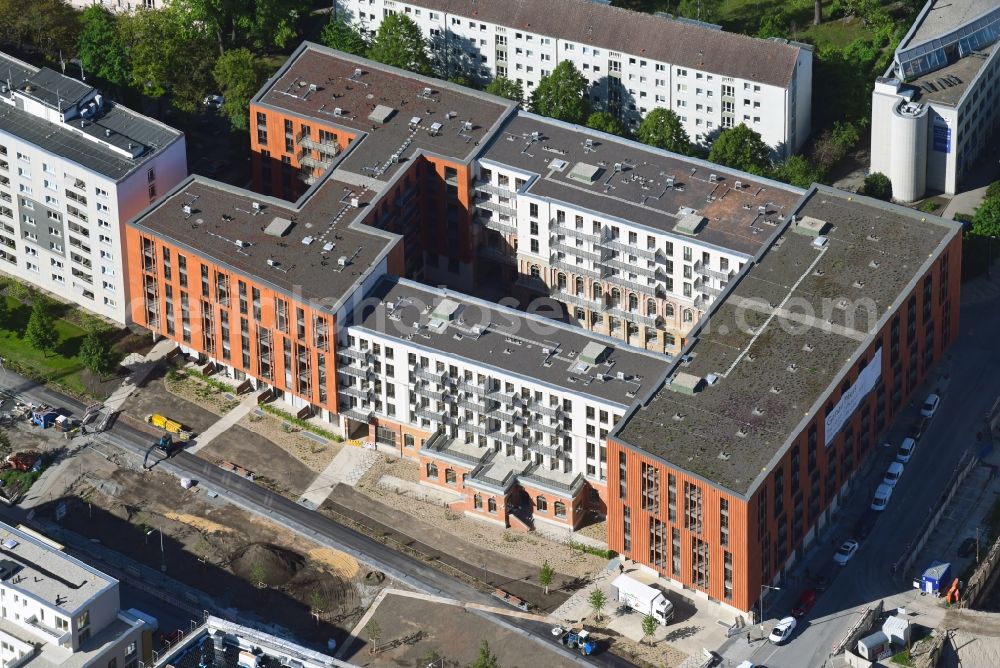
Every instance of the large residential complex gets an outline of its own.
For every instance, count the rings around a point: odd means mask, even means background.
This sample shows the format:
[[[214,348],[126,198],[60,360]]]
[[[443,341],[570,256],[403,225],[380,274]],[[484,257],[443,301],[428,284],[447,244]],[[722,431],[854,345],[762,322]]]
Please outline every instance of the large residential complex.
[[[437,67],[444,76],[461,75],[483,82],[500,75],[519,82],[529,97],[541,79],[561,61],[571,61],[591,84],[588,93],[592,107],[611,111],[633,128],[645,114],[659,106],[677,111],[691,140],[705,144],[720,130],[744,123],[756,131],[782,156],[796,151],[811,133],[812,47],[783,40],[764,40],[722,31],[716,26],[644,14],[585,0],[336,0],[337,11],[366,34],[372,36],[387,15],[403,12],[421,28]]]
[[[958,331],[959,228],[940,219],[819,186],[805,191],[519,111],[512,102],[305,43],[255,97],[250,106],[257,194],[192,176],[126,226],[133,321],[175,341],[187,353],[334,426],[341,434],[419,461],[421,481],[456,493],[455,510],[524,530],[546,521],[571,531],[598,515],[607,515],[610,547],[667,578],[744,612],[822,528],[871,448]]]
[[[1000,47],[1000,8],[994,0],[964,0],[960,2],[929,0],[896,50],[894,60],[885,74],[876,81],[872,104],[871,171],[885,173],[892,181],[894,198],[901,201],[912,201],[934,192],[955,194],[978,160],[987,157],[985,153],[1000,124]]]
[[[62,547],[29,530],[0,523],[0,598],[3,602],[0,618],[0,656],[6,668],[105,668],[109,666],[135,668],[150,658],[150,634],[155,630],[156,620],[135,610],[121,611],[118,582],[61,551]]]
[[[39,69],[0,53],[0,70],[5,78],[0,91],[0,270],[123,325],[128,318],[121,225],[183,179],[187,172],[185,142],[182,133],[107,100],[95,88],[46,68]]]

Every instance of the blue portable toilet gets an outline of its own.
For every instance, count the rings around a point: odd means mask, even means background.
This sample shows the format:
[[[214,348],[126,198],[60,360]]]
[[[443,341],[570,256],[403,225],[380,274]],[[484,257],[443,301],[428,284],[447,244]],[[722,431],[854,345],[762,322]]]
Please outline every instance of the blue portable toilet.
[[[951,573],[951,564],[938,562],[931,565],[923,574],[921,580],[921,591],[939,596],[942,588],[947,588]]]

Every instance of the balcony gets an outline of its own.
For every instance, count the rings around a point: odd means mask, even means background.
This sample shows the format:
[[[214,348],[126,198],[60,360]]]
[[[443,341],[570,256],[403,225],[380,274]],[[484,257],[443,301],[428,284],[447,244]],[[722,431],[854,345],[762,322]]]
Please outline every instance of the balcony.
[[[487,199],[483,199],[475,201],[475,206],[509,216],[516,217],[517,213],[515,208]]]
[[[296,143],[301,147],[310,150],[317,150],[325,153],[329,153],[335,155],[339,152],[339,148],[335,140],[331,138],[325,139],[315,140],[301,132],[296,139]]]
[[[604,302],[591,299],[560,290],[552,290],[549,295],[556,300],[565,303],[599,312],[605,310]]]
[[[697,263],[695,268],[698,273],[704,277],[709,278],[713,278],[722,281],[727,281],[735,274],[735,270],[724,271],[711,269],[705,266],[701,263]]]
[[[643,248],[622,242],[620,239],[611,239],[600,242],[599,246],[612,250],[651,260],[655,259],[656,255],[656,249],[651,249]]]
[[[416,367],[413,371],[416,378],[435,382],[443,385],[446,373],[442,371],[433,371],[429,369],[421,367]]]
[[[359,422],[368,423],[374,412],[370,409],[364,409],[348,408],[340,411],[340,415],[344,416]]]
[[[614,307],[606,310],[606,312],[609,316],[616,317],[653,329],[656,325],[656,318],[652,316],[644,315],[634,311],[629,311]]]
[[[338,355],[360,361],[367,361],[374,355],[369,351],[361,351],[356,349],[344,347],[337,350]]]
[[[368,390],[360,389],[353,386],[342,386],[338,388],[338,392],[342,395],[349,396],[364,401],[371,401],[374,396],[374,391],[370,389]]]
[[[630,279],[620,275],[607,275],[602,278],[606,283],[620,286],[628,289],[651,295],[654,291],[653,287],[636,279]]]
[[[412,389],[419,396],[435,400],[442,401],[446,398],[446,394],[444,392],[430,389],[427,385],[421,384],[415,384]]]
[[[629,263],[618,259],[609,259],[602,262],[605,266],[617,269],[623,272],[629,272],[634,273],[654,279],[656,274],[655,270],[641,265]]]
[[[516,264],[516,257],[501,250],[488,246],[482,245],[477,248],[477,255],[485,259],[492,260],[500,263],[509,264]]]
[[[338,366],[337,372],[350,376],[363,379],[376,375],[369,371],[360,369],[353,366]]]
[[[476,181],[474,187],[476,191],[502,197],[513,198],[515,194],[510,189],[494,185],[491,184],[485,181]]]
[[[550,263],[552,267],[562,269],[576,275],[586,276],[596,280],[601,280],[602,276],[601,272],[582,265],[571,264],[562,259],[558,259],[555,261]]]
[[[327,170],[333,163],[333,159],[324,160],[315,158],[308,152],[303,154],[299,161],[300,165],[317,169]]]
[[[555,218],[551,218],[549,228],[555,231],[559,234],[581,239],[597,245],[601,242],[601,235],[585,232],[584,230],[571,227],[564,221],[559,221]]]
[[[480,224],[487,228],[503,234],[512,235],[517,233],[516,225],[510,222],[505,222],[493,217],[479,216],[476,219]]]
[[[602,254],[588,250],[580,246],[570,245],[557,238],[556,240],[550,242],[550,247],[552,250],[564,253],[568,255],[572,255],[596,262],[602,261]]]

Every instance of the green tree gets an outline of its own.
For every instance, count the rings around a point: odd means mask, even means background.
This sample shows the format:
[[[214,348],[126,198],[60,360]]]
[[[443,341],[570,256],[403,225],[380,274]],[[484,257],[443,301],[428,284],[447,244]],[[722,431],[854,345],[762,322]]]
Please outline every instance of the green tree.
[[[79,357],[85,368],[102,378],[108,376],[115,370],[116,364],[110,347],[98,331],[92,330],[87,332],[81,344],[79,352]]]
[[[368,52],[368,57],[379,62],[420,74],[431,74],[431,69],[426,42],[419,27],[405,14],[397,13],[384,18]]]
[[[323,612],[326,606],[326,599],[322,593],[318,589],[314,589],[310,595],[310,605],[313,613],[318,615]]]
[[[255,561],[252,565],[249,575],[252,582],[257,587],[262,588],[266,586],[267,572],[263,564],[259,561]]]
[[[479,654],[476,660],[471,664],[470,668],[499,668],[500,665],[496,656],[491,651],[487,640],[483,639],[480,645]]]
[[[129,72],[128,55],[122,43],[118,29],[116,16],[99,5],[91,5],[81,15],[82,30],[77,46],[79,58],[86,72],[95,75],[116,86],[124,86],[127,82]]]
[[[0,294],[0,329],[10,329],[10,318],[11,314],[7,299],[4,295]]]
[[[451,83],[467,87],[474,87],[468,77],[460,74],[455,75],[449,76],[447,80]]]
[[[849,122],[835,121],[830,137],[847,152],[854,148],[860,139],[860,134],[857,127],[853,124]]]
[[[1000,180],[995,181],[988,186],[985,192],[985,199],[989,199],[1000,198]]]
[[[35,299],[24,336],[32,347],[47,354],[54,350],[59,340],[59,336],[55,329],[55,323],[48,300],[40,296]]]
[[[192,25],[198,25],[209,31],[220,55],[227,49],[244,46],[261,52],[271,46],[282,48],[297,34],[296,25],[300,16],[305,16],[310,8],[309,0],[171,0],[170,4],[187,15]]]
[[[331,48],[359,56],[365,56],[368,49],[368,44],[360,32],[346,22],[342,15],[333,15],[320,33],[320,42]]]
[[[543,586],[545,595],[548,595],[550,586],[553,580],[554,574],[554,569],[546,559],[541,567],[539,573],[539,584]]]
[[[691,149],[691,143],[678,115],[673,111],[669,109],[658,107],[649,112],[640,124],[637,135],[639,140],[645,144],[684,155],[689,154]]]
[[[5,459],[12,451],[12,444],[8,433],[4,430],[0,430],[0,458]]]
[[[170,92],[175,108],[187,112],[195,112],[211,86],[211,73],[214,60],[211,40],[202,23],[191,22],[191,15],[180,2],[171,2],[165,8],[157,10],[139,10],[121,15],[118,20],[123,43],[130,57],[129,83],[150,97],[160,98]]]
[[[485,92],[519,102],[522,102],[524,98],[523,88],[520,83],[503,76],[498,76],[488,83],[484,88]]]
[[[767,144],[763,141],[760,134],[741,123],[735,127],[724,130],[713,143],[709,152],[708,161],[728,166],[758,175],[766,175],[770,171],[771,165],[770,155],[771,151]]]
[[[1000,237],[1000,199],[999,197],[985,199],[975,211],[972,220],[971,233],[978,236],[987,237]]]
[[[757,34],[758,38],[787,37],[790,23],[790,18],[787,12],[783,8],[779,7],[768,11],[763,14]]]
[[[230,124],[234,129],[247,130],[249,126],[249,101],[268,77],[264,64],[246,48],[231,49],[218,58],[212,72],[213,77],[224,99],[221,111],[229,120]]]
[[[890,180],[886,175],[879,172],[873,172],[866,177],[864,181],[863,190],[864,194],[874,198],[886,201],[891,201],[892,197],[892,185]]]
[[[626,136],[626,131],[619,119],[609,112],[603,111],[595,111],[588,116],[585,124],[588,128],[603,132],[620,136]]]
[[[677,14],[681,16],[706,22],[713,22],[718,20],[722,3],[722,0],[680,0],[677,9]]]
[[[61,54],[66,57],[75,52],[81,28],[79,13],[73,6],[62,0],[31,0],[27,3],[20,0],[0,0],[0,41],[14,45],[16,50],[35,50],[52,62],[57,61]]]
[[[643,617],[641,627],[643,634],[643,640],[654,635],[658,625],[656,619],[651,615],[648,614]]]
[[[588,598],[588,602],[595,614],[597,621],[602,620],[602,611],[607,602],[606,596],[602,590],[596,587],[590,594]]]
[[[822,172],[802,155],[792,155],[775,168],[773,176],[778,180],[802,188],[808,188],[814,183],[822,180]]]
[[[364,627],[365,632],[371,645],[370,650],[372,654],[376,654],[377,645],[378,641],[381,637],[381,629],[379,624],[373,616]]]
[[[583,124],[588,115],[589,105],[585,94],[588,86],[587,80],[576,68],[571,61],[565,60],[560,62],[550,74],[542,77],[531,95],[530,107],[533,112],[556,119],[578,124]]]

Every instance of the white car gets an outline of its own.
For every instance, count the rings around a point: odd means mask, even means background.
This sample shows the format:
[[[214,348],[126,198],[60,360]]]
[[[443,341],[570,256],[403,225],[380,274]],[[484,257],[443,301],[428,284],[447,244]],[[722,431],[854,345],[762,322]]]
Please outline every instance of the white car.
[[[884,475],[883,483],[892,487],[895,486],[901,477],[904,471],[904,464],[898,461],[893,461],[889,466]]]
[[[855,554],[859,547],[859,543],[854,540],[847,540],[840,546],[834,555],[834,561],[838,564],[842,566],[846,565]]]
[[[787,641],[793,633],[797,623],[795,617],[787,617],[780,620],[772,630],[769,636],[769,640],[776,644],[781,644]]]
[[[213,95],[209,95],[204,98],[203,103],[206,107],[210,107],[216,109],[220,109],[224,102],[224,98],[222,95],[214,94]]]
[[[903,463],[909,462],[915,449],[916,441],[912,438],[908,437],[904,438],[897,452],[896,461]]]
[[[879,485],[876,491],[870,508],[876,511],[881,511],[885,510],[891,498],[894,486],[884,483]]]
[[[940,397],[936,394],[930,394],[927,398],[922,406],[920,413],[924,417],[930,418],[934,416],[939,405],[940,401]]]

